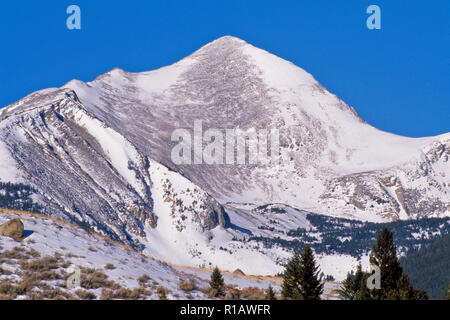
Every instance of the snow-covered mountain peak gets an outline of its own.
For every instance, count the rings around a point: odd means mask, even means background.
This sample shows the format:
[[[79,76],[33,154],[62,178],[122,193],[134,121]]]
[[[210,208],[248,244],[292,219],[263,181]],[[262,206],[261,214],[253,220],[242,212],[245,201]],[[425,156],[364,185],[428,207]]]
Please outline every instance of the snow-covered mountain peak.
[[[132,73],[116,68],[89,82],[72,80],[60,89],[55,88],[38,91],[0,111],[0,178],[2,182],[20,180],[36,189],[36,201],[44,207],[44,213],[88,226],[113,238],[160,256],[183,263],[208,264],[214,259],[240,269],[239,255],[231,257],[217,249],[223,244],[248,233],[247,226],[256,217],[241,210],[241,203],[261,208],[276,203],[293,209],[287,210],[290,230],[303,221],[298,212],[311,212],[360,220],[385,221],[450,215],[450,194],[448,184],[450,173],[449,134],[415,139],[403,137],[378,130],[360,119],[355,110],[324,88],[306,71],[285,60],[234,37],[223,37],[204,46],[189,56],[169,66],[151,71]],[[171,155],[176,142],[171,139],[175,129],[185,129],[192,134],[195,121],[202,121],[204,133],[209,127],[223,132],[227,129],[279,130],[279,161],[278,165],[256,164],[193,165],[173,163]],[[255,254],[258,264],[267,265],[266,257]],[[278,214],[271,220],[282,219]]]
[[[243,45],[248,44],[246,41],[240,38],[233,36],[229,35],[225,35],[225,36],[220,37],[210,42],[204,46],[202,48],[210,46],[216,46],[216,45],[220,46],[224,46],[228,45],[230,46],[238,44]]]
[[[266,252],[243,248],[237,239],[261,234],[276,237],[269,225],[280,226],[280,233],[310,227],[305,215],[316,213],[374,222],[450,215],[450,144],[449,133],[435,137],[408,138],[381,131],[361,120],[356,111],[322,86],[306,71],[285,60],[234,37],[225,36],[204,46],[189,56],[171,65],[152,71],[133,73],[115,68],[90,82],[72,80],[61,88],[50,88],[33,93],[0,111],[0,182],[23,182],[34,188],[33,201],[42,206],[42,213],[83,225],[149,253],[173,262],[206,266],[213,263],[250,272],[275,273],[278,269],[274,261],[285,255],[267,256]],[[175,164],[171,156],[176,143],[171,137],[175,130],[184,129],[192,134],[196,122],[201,121],[203,132],[212,127],[223,133],[228,129],[279,130],[278,164],[257,163],[211,164]],[[205,139],[200,152],[210,143]],[[257,269],[248,265],[249,258]]]
[[[250,64],[259,69],[257,74],[261,76],[266,74],[269,81],[266,85],[272,85],[276,87],[286,86],[291,87],[296,84],[311,85],[319,84],[310,73],[295,65],[291,62],[274,55],[267,51],[257,47],[239,38],[231,36],[223,36],[207,44],[196,51],[186,58],[198,59],[204,62],[217,62],[217,56],[229,56],[229,59],[222,60],[226,65],[231,64],[241,64],[245,62]],[[233,71],[227,67],[228,71]],[[203,59],[199,59],[201,56]]]
[[[440,199],[434,196],[445,189],[441,177],[448,177],[448,162],[442,162],[435,170],[428,169],[426,181],[410,183],[419,176],[408,171],[426,166],[428,148],[435,158],[435,141],[442,141],[444,137],[407,138],[378,130],[361,119],[355,110],[326,89],[310,74],[292,63],[234,37],[226,36],[207,44],[189,56],[167,67],[140,73],[129,73],[119,69],[114,69],[89,83],[71,82],[65,86],[76,91],[82,103],[94,115],[128,138],[140,151],[168,167],[179,172],[217,198],[225,202],[283,203],[317,212],[378,220],[380,216],[394,220],[399,214],[397,194],[393,195],[377,182],[395,175],[404,187],[415,189],[419,187],[435,199],[438,215],[447,213],[448,192]],[[280,129],[280,165],[272,168],[261,166],[176,166],[170,157],[172,146],[171,133],[181,127],[192,131],[195,120],[203,120],[203,130],[214,128],[221,130],[228,128]],[[410,203],[411,209],[401,217],[421,215]],[[408,191],[413,202],[420,198]],[[373,199],[383,198],[383,202],[372,204]],[[348,195],[349,199],[342,201],[342,192]],[[369,182],[370,187],[361,185]]]

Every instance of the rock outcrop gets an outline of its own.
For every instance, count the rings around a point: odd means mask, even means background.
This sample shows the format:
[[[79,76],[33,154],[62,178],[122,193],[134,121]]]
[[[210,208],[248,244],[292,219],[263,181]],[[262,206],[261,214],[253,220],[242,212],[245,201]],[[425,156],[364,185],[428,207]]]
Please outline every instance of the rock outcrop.
[[[23,235],[24,229],[24,225],[22,221],[18,218],[15,218],[1,225],[0,226],[0,235],[5,236],[12,238],[17,241],[21,240]]]

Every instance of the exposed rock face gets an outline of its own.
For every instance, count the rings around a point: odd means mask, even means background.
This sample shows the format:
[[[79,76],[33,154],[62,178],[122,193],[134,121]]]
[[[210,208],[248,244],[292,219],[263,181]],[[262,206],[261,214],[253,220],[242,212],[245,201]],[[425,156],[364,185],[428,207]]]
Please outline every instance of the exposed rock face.
[[[6,236],[12,238],[17,241],[21,240],[23,235],[24,230],[24,226],[22,221],[18,218],[15,218],[1,225],[0,226],[0,233],[2,236]]]
[[[222,205],[215,201],[214,202],[211,196],[211,201],[206,202],[207,204],[204,219],[205,230],[210,230],[220,225],[221,227],[226,228],[230,227],[230,220]]]
[[[39,193],[36,197],[45,209],[43,213],[76,223],[103,233],[116,240],[124,242],[138,249],[143,247],[137,237],[145,237],[149,229],[157,227],[158,217],[153,208],[152,183],[149,173],[149,157],[138,151],[127,139],[94,116],[80,103],[75,92],[69,89],[52,91],[45,95],[34,94],[24,99],[33,103],[31,107],[14,114],[9,114],[9,108],[5,109],[3,120],[0,123],[0,144],[4,143],[22,179],[33,186]],[[212,198],[205,201],[216,201]]]
[[[161,171],[164,171],[163,186],[164,198],[164,202],[170,204],[170,214],[176,227],[179,232],[183,232],[188,225],[196,225],[201,232],[206,232],[220,226],[224,228],[230,227],[230,220],[222,205],[210,195],[194,184],[183,177],[178,176],[177,174],[161,167]]]
[[[223,37],[203,47],[190,56],[171,66],[154,71],[141,73],[129,73],[116,68],[87,84],[74,80],[65,86],[76,91],[80,101],[90,112],[127,138],[139,152],[150,157],[186,177],[221,202],[266,204],[271,203],[282,203],[314,212],[356,219],[379,221],[449,215],[450,194],[448,186],[450,163],[448,159],[450,135],[413,139],[382,132],[363,121],[353,108],[328,91],[308,73],[292,64],[233,37]],[[229,128],[280,129],[280,165],[177,165],[172,162],[170,150],[177,144],[170,139],[174,129],[183,128],[192,131],[195,120],[203,120],[203,133],[210,127],[223,131]],[[378,182],[380,178],[396,177],[403,191],[392,190]]]

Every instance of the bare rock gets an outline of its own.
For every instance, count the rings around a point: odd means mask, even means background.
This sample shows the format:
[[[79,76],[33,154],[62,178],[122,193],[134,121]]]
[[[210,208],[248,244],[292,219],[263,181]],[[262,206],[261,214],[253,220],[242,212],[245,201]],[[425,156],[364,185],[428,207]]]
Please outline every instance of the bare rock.
[[[10,237],[17,241],[21,240],[24,230],[24,225],[22,221],[18,218],[15,218],[1,225],[0,226],[0,235]]]

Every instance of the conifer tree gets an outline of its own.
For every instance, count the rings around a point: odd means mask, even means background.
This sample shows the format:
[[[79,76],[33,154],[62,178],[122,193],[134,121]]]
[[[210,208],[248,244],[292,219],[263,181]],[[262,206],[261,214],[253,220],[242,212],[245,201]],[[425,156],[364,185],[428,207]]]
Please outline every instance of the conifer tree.
[[[323,287],[322,278],[319,276],[320,272],[319,268],[316,264],[312,250],[309,246],[306,246],[300,256],[296,251],[288,263],[285,270],[283,278],[282,295],[283,299],[308,300],[319,300],[320,296],[323,292]]]
[[[220,296],[224,295],[224,280],[222,275],[220,271],[217,266],[216,266],[211,275],[210,287],[214,290],[214,296]]]
[[[401,300],[410,300],[415,298],[415,291],[412,286],[409,278],[406,274],[402,274],[397,284],[398,290],[398,292],[397,297]]]
[[[343,299],[368,300],[374,299],[391,300],[428,300],[427,293],[421,290],[414,289],[407,274],[403,273],[402,269],[397,258],[396,251],[393,241],[393,233],[383,226],[377,237],[377,242],[372,248],[372,255],[369,261],[380,268],[381,284],[381,289],[373,289],[371,290],[367,288],[367,281],[370,275],[361,271],[360,264],[355,275],[349,274],[343,283],[343,287],[338,291]]]
[[[320,296],[323,292],[323,286],[322,277],[318,275],[320,274],[319,266],[317,266],[313,253],[310,247],[306,246],[301,256],[300,279],[300,294],[304,300],[320,300]]]
[[[269,283],[269,286],[266,292],[266,294],[265,299],[268,300],[276,300],[275,293],[271,285]]]
[[[369,275],[370,274],[365,273],[363,278],[361,280],[360,284],[360,288],[356,296],[355,300],[372,300],[374,299],[372,294],[371,293],[372,290],[369,290],[367,286],[367,279]]]
[[[286,265],[285,270],[283,276],[283,281],[281,293],[283,299],[288,299],[299,300],[302,298],[300,294],[300,255],[296,250],[293,255]]]
[[[393,233],[384,226],[378,234],[376,243],[372,248],[373,256],[370,257],[370,263],[379,267],[381,274],[381,290],[374,289],[373,292],[376,299],[384,299],[391,298],[398,290],[397,286],[403,272],[396,255],[396,249],[393,242]]]
[[[343,282],[341,288],[337,290],[341,298],[345,300],[356,300],[358,297],[358,293],[360,292],[362,283],[365,278],[365,274],[362,270],[361,264],[358,264],[357,269],[355,273],[351,272],[348,273],[346,278]]]

